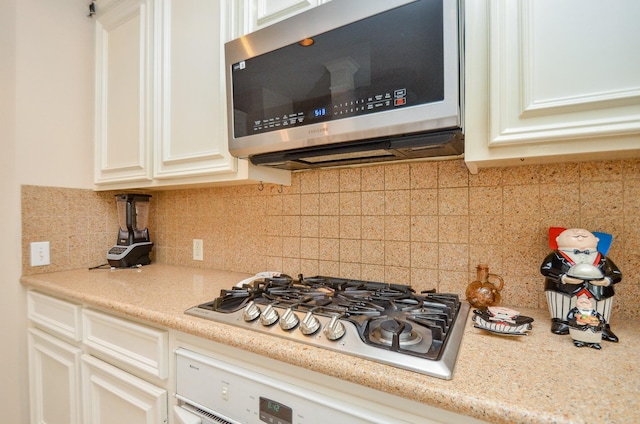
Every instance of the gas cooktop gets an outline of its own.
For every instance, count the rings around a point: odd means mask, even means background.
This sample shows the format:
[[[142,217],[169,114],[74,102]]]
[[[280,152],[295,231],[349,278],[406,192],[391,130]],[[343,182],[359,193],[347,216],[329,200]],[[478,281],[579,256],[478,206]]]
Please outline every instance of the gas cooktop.
[[[323,276],[293,278],[280,273],[266,272],[242,281],[232,288],[221,290],[220,296],[212,301],[187,309],[187,314],[256,331],[355,356],[444,379],[451,379],[459,349],[470,304],[460,301],[456,294],[428,292],[417,294],[410,286]]]

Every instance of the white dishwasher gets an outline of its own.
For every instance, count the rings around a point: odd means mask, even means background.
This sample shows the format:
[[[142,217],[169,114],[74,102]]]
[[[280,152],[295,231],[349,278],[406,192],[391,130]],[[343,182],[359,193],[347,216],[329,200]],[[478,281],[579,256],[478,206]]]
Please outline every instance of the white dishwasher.
[[[176,396],[178,402],[174,409],[174,420],[180,424],[259,424],[263,423],[276,424],[324,424],[328,423],[353,424],[369,423],[386,424],[412,422],[399,419],[384,413],[373,405],[359,405],[342,398],[336,398],[293,384],[286,382],[207,356],[182,348],[175,350],[177,360],[176,377],[177,385]]]

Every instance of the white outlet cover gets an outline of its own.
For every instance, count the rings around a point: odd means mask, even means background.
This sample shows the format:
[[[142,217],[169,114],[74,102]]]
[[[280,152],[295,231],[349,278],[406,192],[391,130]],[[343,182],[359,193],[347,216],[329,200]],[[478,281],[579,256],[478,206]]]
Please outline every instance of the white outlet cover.
[[[46,242],[32,242],[30,246],[31,246],[31,266],[41,266],[50,265],[50,244],[47,240]]]

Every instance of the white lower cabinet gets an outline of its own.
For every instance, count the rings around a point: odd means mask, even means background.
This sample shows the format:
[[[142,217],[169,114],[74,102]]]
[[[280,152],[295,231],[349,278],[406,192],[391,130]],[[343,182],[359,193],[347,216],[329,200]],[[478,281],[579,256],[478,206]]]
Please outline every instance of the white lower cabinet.
[[[95,424],[154,424],[167,422],[167,391],[145,381],[89,355],[82,355],[82,367],[84,403],[84,422]]]
[[[28,332],[29,376],[31,411],[31,423],[54,424],[79,424],[83,422],[81,418],[80,361],[82,349],[32,327]]]
[[[31,424],[166,424],[168,420],[168,335],[167,331],[91,309],[85,309],[80,305],[30,290],[27,295],[29,324],[28,335],[30,412]]]

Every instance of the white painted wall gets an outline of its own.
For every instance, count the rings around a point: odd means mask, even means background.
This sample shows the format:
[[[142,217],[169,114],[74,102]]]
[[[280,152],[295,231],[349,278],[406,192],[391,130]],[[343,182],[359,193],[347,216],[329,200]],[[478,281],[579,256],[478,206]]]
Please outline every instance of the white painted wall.
[[[15,122],[15,55],[16,35],[15,28],[16,0],[2,0],[0,4],[0,196],[1,200],[0,215],[0,231],[3,241],[0,245],[0,255],[3,259],[4,266],[0,278],[0,320],[3,338],[3,348],[0,357],[0,373],[5,384],[0,385],[0,411],[5,422],[26,423],[26,373],[24,325],[18,318],[24,311],[19,303],[23,301],[22,291],[18,281],[20,274],[20,193],[16,175]]]
[[[0,322],[2,326],[3,348],[0,357],[0,371],[4,384],[0,385],[0,420],[4,423],[29,423],[27,380],[26,335],[26,319],[24,291],[19,282],[21,271],[21,245],[20,188],[22,184],[79,188],[92,188],[93,66],[93,22],[87,16],[89,0],[1,0],[0,6],[0,235],[3,241],[0,246],[3,268],[0,274]]]
[[[94,22],[87,17],[89,0],[21,0],[17,2],[16,97],[16,152],[18,177],[21,184],[56,186],[78,188],[91,188],[93,177],[93,63]]]

